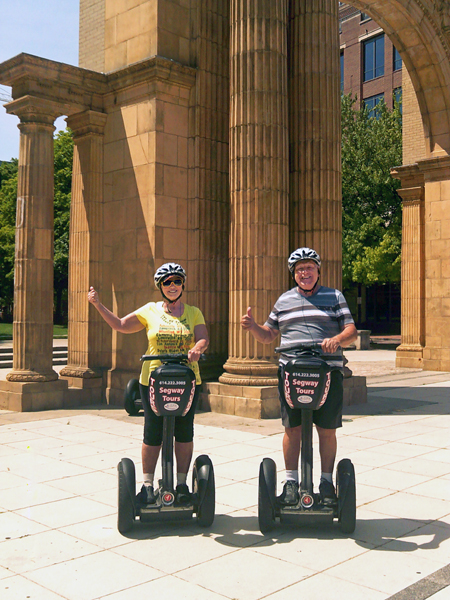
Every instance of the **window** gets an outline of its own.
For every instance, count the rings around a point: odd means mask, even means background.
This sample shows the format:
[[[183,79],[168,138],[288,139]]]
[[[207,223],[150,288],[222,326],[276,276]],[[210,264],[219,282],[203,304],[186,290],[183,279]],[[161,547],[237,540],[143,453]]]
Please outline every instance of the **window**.
[[[384,93],[381,93],[364,99],[364,103],[368,110],[369,116],[369,117],[374,118],[378,118],[378,112],[376,106],[382,101],[384,101]]]
[[[382,35],[375,37],[363,42],[364,77],[364,81],[368,81],[384,75],[384,35]]]
[[[371,18],[367,13],[363,12],[361,12],[361,16],[360,20],[362,21],[371,20]]]
[[[344,54],[342,51],[340,54],[340,85],[341,93],[343,93],[344,87]]]
[[[395,100],[399,105],[400,112],[402,115],[402,87],[399,87],[394,89],[393,94]]]
[[[393,50],[393,70],[396,71],[401,69],[402,67],[402,59],[399,53],[395,47],[394,45]]]

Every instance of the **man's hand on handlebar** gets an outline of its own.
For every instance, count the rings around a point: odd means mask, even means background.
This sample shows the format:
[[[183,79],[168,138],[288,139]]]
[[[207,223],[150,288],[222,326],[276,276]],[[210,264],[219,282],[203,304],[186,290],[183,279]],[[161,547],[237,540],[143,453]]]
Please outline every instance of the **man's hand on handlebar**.
[[[333,353],[337,351],[340,346],[340,344],[335,337],[331,338],[326,338],[322,341],[321,346],[322,349],[324,353]]]

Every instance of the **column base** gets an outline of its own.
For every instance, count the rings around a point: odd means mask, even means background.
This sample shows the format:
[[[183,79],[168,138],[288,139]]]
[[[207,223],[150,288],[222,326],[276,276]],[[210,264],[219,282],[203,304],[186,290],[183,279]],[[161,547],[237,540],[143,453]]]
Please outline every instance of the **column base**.
[[[423,353],[424,349],[421,345],[417,344],[402,344],[396,348],[396,359],[395,363],[396,367],[405,368],[423,368]]]
[[[267,360],[253,359],[237,359],[229,358],[223,367],[226,372],[219,377],[219,382],[224,384],[242,386],[256,386],[258,387],[273,386],[278,384],[277,371],[278,373],[278,363],[272,363]]]
[[[50,371],[43,373],[37,372],[32,370],[28,371],[14,370],[6,375],[7,381],[16,382],[38,382],[40,383],[45,382],[49,382],[53,381],[58,380],[58,374],[51,369]]]
[[[199,409],[208,412],[213,412],[257,419],[280,418],[280,407],[277,386],[259,386],[231,385],[218,382],[207,382],[202,384],[202,388],[199,400]],[[348,406],[367,403],[367,394],[366,377],[360,376],[353,376],[344,379],[344,406]]]
[[[22,412],[26,412],[64,408],[65,404],[65,396],[68,389],[68,385],[67,381],[61,380],[41,382],[42,381],[33,382],[9,381],[0,380],[0,409]]]
[[[69,378],[75,378],[88,379],[101,378],[102,374],[97,371],[87,367],[80,367],[67,365],[60,372],[60,377]]]

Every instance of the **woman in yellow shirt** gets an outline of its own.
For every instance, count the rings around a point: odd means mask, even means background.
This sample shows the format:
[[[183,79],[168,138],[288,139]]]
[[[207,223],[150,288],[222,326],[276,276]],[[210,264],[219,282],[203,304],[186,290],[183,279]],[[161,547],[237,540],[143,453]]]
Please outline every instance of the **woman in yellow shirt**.
[[[186,480],[193,452],[193,424],[199,389],[201,381],[198,363],[200,356],[206,349],[209,343],[208,333],[202,313],[198,308],[182,303],[181,298],[186,280],[186,274],[182,266],[175,263],[167,263],[158,268],[154,276],[155,283],[163,297],[162,301],[149,303],[122,318],[117,317],[102,304],[95,289],[91,287],[88,295],[88,299],[111,328],[122,333],[133,333],[146,329],[148,340],[147,354],[187,353],[190,366],[195,373],[197,386],[194,400],[190,409],[184,417],[176,417],[175,428],[175,453],[177,465],[177,475],[176,498],[178,503],[189,503],[190,495]],[[144,361],[140,377],[140,389],[145,418],[142,451],[142,462],[144,481],[139,497],[139,502],[146,504],[155,504],[154,475],[162,441],[163,417],[158,417],[150,408],[148,388],[149,374],[162,363],[158,361]]]

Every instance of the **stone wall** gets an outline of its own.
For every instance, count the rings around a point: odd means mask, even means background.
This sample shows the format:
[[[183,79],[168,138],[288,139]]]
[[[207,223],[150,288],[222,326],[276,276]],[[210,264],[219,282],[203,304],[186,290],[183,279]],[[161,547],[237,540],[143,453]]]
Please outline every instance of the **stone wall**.
[[[105,72],[105,53],[104,49],[105,39],[105,0],[80,0],[80,18],[79,41],[79,67],[101,72]]]

